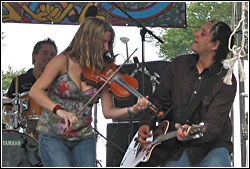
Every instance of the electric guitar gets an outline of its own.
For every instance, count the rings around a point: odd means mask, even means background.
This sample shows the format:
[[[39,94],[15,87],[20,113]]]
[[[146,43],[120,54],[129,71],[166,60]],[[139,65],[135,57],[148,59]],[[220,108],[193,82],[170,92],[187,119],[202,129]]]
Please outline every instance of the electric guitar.
[[[129,146],[121,162],[120,167],[134,167],[138,165],[140,163],[149,161],[149,160],[154,149],[154,148],[162,142],[170,139],[176,137],[176,131],[178,130],[172,131],[167,133],[167,132],[169,128],[169,121],[165,120],[166,121],[161,122],[153,132],[152,137],[148,138],[147,137],[147,141],[151,141],[151,142],[147,147],[143,147],[138,140],[138,132],[136,133]],[[204,125],[204,123],[203,122],[198,125],[193,125],[186,129],[188,133],[193,139],[198,138],[203,136],[202,129]]]

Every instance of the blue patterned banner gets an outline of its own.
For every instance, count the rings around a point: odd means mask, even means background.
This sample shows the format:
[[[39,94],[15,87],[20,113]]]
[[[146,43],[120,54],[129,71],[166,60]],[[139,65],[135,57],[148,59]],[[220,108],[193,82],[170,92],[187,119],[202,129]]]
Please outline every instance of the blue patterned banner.
[[[112,25],[117,26],[137,26],[137,24],[126,15],[111,2],[43,2],[2,2],[2,22],[23,23],[31,23],[54,24],[69,24],[73,25],[81,23],[84,20],[86,12],[91,15],[94,15],[96,11],[90,11],[93,9],[88,7],[95,5],[97,7],[97,11],[96,16],[103,19],[109,21]],[[186,27],[186,6],[185,2],[119,2],[115,4],[128,13],[132,17],[145,26],[154,27]]]

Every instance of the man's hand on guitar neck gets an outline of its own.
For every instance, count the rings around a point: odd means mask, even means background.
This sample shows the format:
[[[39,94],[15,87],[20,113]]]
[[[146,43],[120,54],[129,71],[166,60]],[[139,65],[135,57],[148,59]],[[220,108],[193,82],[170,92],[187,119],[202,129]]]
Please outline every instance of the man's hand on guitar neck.
[[[139,128],[138,135],[138,140],[141,144],[143,147],[149,146],[148,145],[152,142],[150,141],[146,141],[147,138],[152,137],[152,134],[150,132],[150,127],[147,125],[143,125]]]
[[[187,141],[193,139],[190,135],[189,136],[188,129],[191,127],[189,125],[185,124],[183,126],[179,127],[176,133],[177,139],[180,141]]]

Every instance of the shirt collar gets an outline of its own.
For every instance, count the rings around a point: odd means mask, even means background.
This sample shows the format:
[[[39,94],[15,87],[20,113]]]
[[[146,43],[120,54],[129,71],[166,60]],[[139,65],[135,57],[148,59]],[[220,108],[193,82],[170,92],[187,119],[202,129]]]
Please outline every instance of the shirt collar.
[[[190,63],[189,64],[191,70],[192,68],[192,70],[196,68],[196,63],[198,62],[199,56],[198,54],[193,54],[193,58],[192,56],[189,61]]]
[[[29,73],[29,77],[33,79],[33,81],[36,81],[36,79],[34,75],[33,74],[33,69],[35,68],[30,68],[27,72],[28,75]]]
[[[208,72],[212,73],[216,71],[218,71],[218,69],[221,69],[222,64],[218,62],[213,63],[210,67],[209,67],[203,70],[209,71]],[[192,70],[196,68],[196,65],[199,59],[199,55],[197,54],[192,55],[195,56],[190,59],[190,63],[189,66],[190,64],[190,69],[192,69]]]

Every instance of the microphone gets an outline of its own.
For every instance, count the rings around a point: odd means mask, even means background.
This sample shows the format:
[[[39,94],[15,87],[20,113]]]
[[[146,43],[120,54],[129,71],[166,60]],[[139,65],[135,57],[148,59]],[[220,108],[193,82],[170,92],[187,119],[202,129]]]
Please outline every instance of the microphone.
[[[104,55],[104,59],[107,63],[111,63],[114,62],[115,59],[119,54],[114,55],[113,57],[109,55],[111,54],[109,52],[105,52]]]
[[[116,57],[121,54],[117,54],[112,57],[110,58],[112,58],[112,62],[114,62]]]
[[[87,10],[85,14],[85,18],[90,17],[96,17],[97,15],[97,11],[98,13],[97,7],[95,5],[91,5],[93,6],[90,6]]]
[[[136,69],[132,72],[130,76],[134,77],[135,75],[135,73],[136,75],[138,71],[140,71],[139,67],[140,69],[140,66],[139,61],[137,56],[133,57],[134,64],[136,65]]]
[[[134,56],[136,57],[133,57],[133,60],[136,66],[136,68],[132,73],[131,75],[132,77],[136,75],[135,74],[139,71],[143,72],[142,71],[142,68],[139,62],[138,57]],[[146,67],[144,67],[144,74],[149,75],[147,76],[151,76],[150,72],[148,71]]]
[[[137,69],[141,66],[140,65],[139,62],[138,57],[135,56],[134,58],[133,56],[133,60],[135,64]]]

